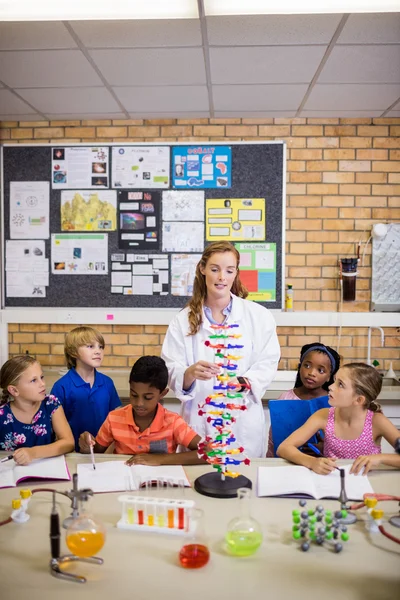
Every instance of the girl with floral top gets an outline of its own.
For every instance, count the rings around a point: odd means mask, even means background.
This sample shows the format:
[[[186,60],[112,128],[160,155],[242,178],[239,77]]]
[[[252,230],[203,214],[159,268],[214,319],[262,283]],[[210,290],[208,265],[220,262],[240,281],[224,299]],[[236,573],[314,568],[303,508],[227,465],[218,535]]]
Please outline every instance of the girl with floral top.
[[[41,366],[36,359],[28,355],[14,356],[4,364],[0,371],[0,386],[3,390],[0,402],[0,450],[6,451],[13,454],[13,458],[17,464],[26,465],[35,459],[54,457],[74,450],[74,439],[62,407],[56,396],[46,396],[44,377]]]

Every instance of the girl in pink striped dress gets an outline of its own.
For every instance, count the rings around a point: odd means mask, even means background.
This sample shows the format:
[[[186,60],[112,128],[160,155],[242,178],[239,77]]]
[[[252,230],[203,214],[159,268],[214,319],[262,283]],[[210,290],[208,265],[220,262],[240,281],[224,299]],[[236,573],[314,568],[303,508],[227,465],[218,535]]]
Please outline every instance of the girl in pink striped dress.
[[[334,383],[329,387],[329,403],[332,408],[319,410],[310,417],[305,424],[288,437],[279,447],[277,452],[279,456],[297,464],[305,466],[320,474],[329,474],[335,467],[335,459],[355,459],[350,472],[358,474],[364,467],[364,474],[380,464],[395,466],[400,468],[400,456],[393,454],[382,454],[380,444],[383,436],[393,447],[400,434],[395,426],[384,416],[376,399],[381,390],[382,384],[381,377],[375,368],[363,363],[351,363],[340,368],[336,375]],[[324,457],[319,458],[306,455],[297,449],[320,429],[324,430]]]

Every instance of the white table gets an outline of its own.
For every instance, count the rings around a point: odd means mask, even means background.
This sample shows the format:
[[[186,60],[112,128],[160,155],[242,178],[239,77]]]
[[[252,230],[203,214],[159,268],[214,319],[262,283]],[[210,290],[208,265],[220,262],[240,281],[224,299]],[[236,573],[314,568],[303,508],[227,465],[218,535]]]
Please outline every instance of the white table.
[[[238,514],[238,502],[234,499],[221,500],[201,496],[192,489],[186,489],[184,495],[204,510],[211,557],[209,564],[200,570],[185,570],[178,565],[177,556],[184,538],[159,534],[119,530],[115,526],[120,516],[119,494],[97,494],[89,503],[88,509],[106,526],[107,542],[99,554],[105,560],[102,566],[77,563],[72,570],[89,578],[84,585],[56,579],[50,575],[49,515],[51,508],[51,494],[39,493],[34,495],[29,506],[30,520],[25,524],[11,523],[0,528],[0,600],[25,600],[39,598],[43,600],[91,599],[154,600],[158,598],[176,600],[270,599],[274,598],[300,600],[312,598],[323,600],[393,600],[400,597],[400,546],[378,534],[371,537],[364,526],[365,510],[358,511],[360,522],[349,527],[350,539],[340,554],[335,554],[326,547],[313,546],[304,554],[291,536],[292,519],[291,510],[298,507],[297,499],[252,498],[252,513],[262,526],[264,537],[263,546],[252,556],[240,559],[225,554],[223,540],[228,522]],[[400,495],[400,471],[380,470],[371,473],[370,480],[376,492]],[[252,480],[255,488],[258,465],[278,466],[287,463],[279,459],[256,459],[251,466],[239,469]],[[10,515],[11,499],[18,496],[18,489],[0,489],[0,521]],[[185,467],[190,481],[212,468],[207,466]],[[90,460],[85,456],[72,454],[67,457],[71,473],[75,472],[76,464]],[[379,503],[385,512],[385,518],[398,513],[399,508],[396,502]],[[61,520],[70,514],[70,502],[59,495],[59,509]],[[30,484],[31,489],[44,486],[62,490],[71,489],[71,482],[48,484]],[[338,504],[333,501],[321,501],[325,508],[338,509]],[[387,529],[399,538],[400,530],[387,524]],[[125,457],[112,455],[97,460],[117,460]],[[307,506],[312,507],[321,502],[309,500]],[[62,552],[67,552],[63,530]]]

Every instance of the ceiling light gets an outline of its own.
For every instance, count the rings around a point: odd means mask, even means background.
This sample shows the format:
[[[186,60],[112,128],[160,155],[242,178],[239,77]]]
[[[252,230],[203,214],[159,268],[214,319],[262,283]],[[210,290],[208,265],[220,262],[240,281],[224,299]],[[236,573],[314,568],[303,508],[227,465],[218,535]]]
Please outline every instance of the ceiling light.
[[[181,19],[198,18],[197,0],[70,0],[66,2],[59,2],[52,0],[0,0],[0,21],[49,21],[72,20],[119,20],[142,19]]]
[[[281,14],[297,14],[368,13],[400,12],[400,0],[300,0],[279,0],[279,2],[273,0],[204,0],[205,16],[244,15]]]

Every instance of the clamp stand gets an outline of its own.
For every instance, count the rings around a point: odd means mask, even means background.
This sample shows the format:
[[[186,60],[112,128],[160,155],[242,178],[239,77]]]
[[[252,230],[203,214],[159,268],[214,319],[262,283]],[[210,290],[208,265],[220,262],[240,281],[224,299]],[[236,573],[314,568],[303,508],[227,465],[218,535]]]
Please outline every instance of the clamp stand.
[[[62,493],[72,500],[71,504],[72,512],[70,516],[63,520],[63,528],[67,529],[74,520],[79,517],[79,501],[87,501],[91,495],[93,497],[93,490],[89,489],[78,490],[78,475],[74,473],[73,478],[73,489],[68,492]]]
[[[357,517],[354,513],[349,511],[346,505],[348,501],[348,498],[345,489],[345,469],[340,469],[340,481],[341,485],[340,494],[338,499],[341,505],[341,510],[347,510],[347,516],[341,518],[341,522],[346,525],[350,525],[355,523],[357,521]]]
[[[76,556],[71,554],[67,554],[60,557],[53,557],[50,561],[50,571],[52,575],[58,578],[64,579],[80,583],[84,583],[87,581],[85,577],[71,573],[61,570],[62,567],[71,563],[77,561],[95,564],[103,564],[103,559],[96,557],[80,558]]]

